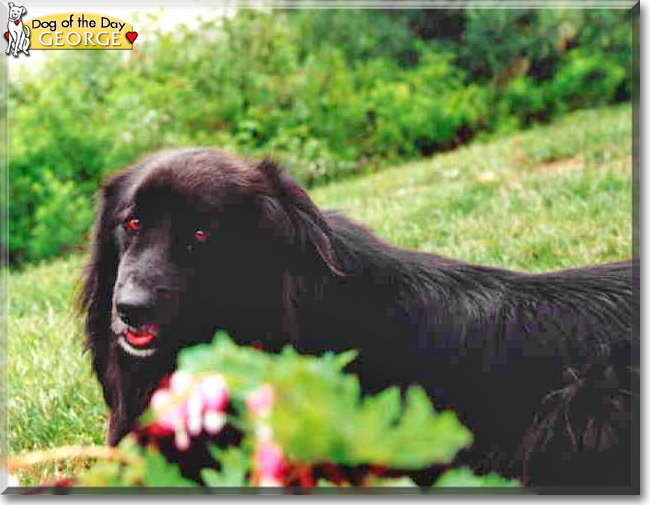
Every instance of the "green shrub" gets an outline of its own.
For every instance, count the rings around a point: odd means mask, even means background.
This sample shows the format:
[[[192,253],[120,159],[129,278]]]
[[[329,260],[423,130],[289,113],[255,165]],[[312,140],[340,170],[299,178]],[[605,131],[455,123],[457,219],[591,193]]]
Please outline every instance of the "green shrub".
[[[626,78],[626,69],[617,62],[609,59],[602,52],[595,52],[588,48],[581,48],[569,53],[566,63],[557,73],[550,84],[548,94],[558,112],[564,112],[588,106],[600,105],[613,102],[618,89],[623,85]]]
[[[487,105],[484,100],[485,96],[477,86],[465,84],[463,72],[453,66],[448,55],[428,50],[422,57],[421,64],[416,68],[405,72],[401,82],[380,83],[370,92],[369,107],[373,108],[378,119],[372,140],[373,147],[380,150],[376,154],[388,156],[392,153],[406,157],[412,157],[424,152],[431,152],[453,143],[459,133],[464,130],[474,131],[487,112]]]
[[[514,130],[531,125],[535,122],[547,119],[553,112],[550,108],[547,95],[547,87],[526,76],[520,76],[510,81],[502,92],[504,97],[497,101],[499,113],[495,124],[501,131],[508,130]]]
[[[26,254],[31,258],[39,258],[56,256],[76,245],[87,229],[89,223],[92,219],[93,211],[86,197],[78,191],[73,181],[60,181],[49,168],[43,172],[43,183],[33,183],[34,197],[41,203],[35,210],[34,221],[26,249]]]
[[[630,13],[622,10],[469,10],[444,13],[384,10],[275,11],[270,14],[242,8],[235,17],[203,22],[191,29],[182,25],[171,32],[153,32],[137,53],[70,51],[50,57],[40,69],[19,74],[20,86],[10,85],[8,107],[9,124],[10,235],[6,246],[14,264],[54,256],[81,242],[90,225],[89,202],[102,178],[151,150],[184,146],[215,146],[254,157],[270,154],[279,159],[300,182],[308,186],[374,170],[387,164],[451,148],[472,138],[475,134],[522,128],[570,110],[628,99],[631,87],[630,51],[631,47]],[[48,229],[53,217],[69,216],[61,225]],[[442,20],[452,23],[443,29]],[[84,201],[83,209],[72,210]]]

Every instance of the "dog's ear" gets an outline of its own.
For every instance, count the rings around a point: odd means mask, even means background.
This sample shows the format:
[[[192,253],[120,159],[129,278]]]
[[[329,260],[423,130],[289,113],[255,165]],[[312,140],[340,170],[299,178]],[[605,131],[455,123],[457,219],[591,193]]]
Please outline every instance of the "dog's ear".
[[[27,9],[23,6],[20,8],[22,9],[22,13],[21,16],[25,15],[27,13]]]
[[[125,174],[120,174],[108,180],[102,187],[98,195],[95,224],[91,236],[91,252],[89,261],[85,268],[78,298],[78,311],[85,314],[86,347],[91,351],[93,368],[103,386],[105,399],[108,405],[113,405],[111,388],[108,382],[107,372],[109,350],[108,346],[111,318],[112,297],[118,266],[118,249],[114,232],[115,219],[113,214]]]
[[[10,9],[14,7],[16,5],[12,2],[9,2],[8,5]]]
[[[344,275],[342,270],[336,259],[332,244],[332,232],[324,217],[303,189],[294,181],[283,173],[279,166],[271,160],[265,159],[256,166],[268,184],[269,194],[258,194],[257,199],[261,214],[261,227],[269,229],[278,238],[301,253],[315,252],[325,266],[334,274],[340,276]]]
[[[88,328],[88,323],[95,323],[95,317],[110,317],[110,307],[113,285],[115,280],[118,262],[118,250],[113,228],[115,218],[113,214],[119,191],[123,177],[122,173],[110,179],[101,187],[97,197],[95,221],[91,236],[91,250],[90,259],[85,269],[83,282],[78,302],[79,309],[88,313],[87,325],[90,335],[94,334],[96,329],[100,328],[104,331],[107,326],[92,324]]]

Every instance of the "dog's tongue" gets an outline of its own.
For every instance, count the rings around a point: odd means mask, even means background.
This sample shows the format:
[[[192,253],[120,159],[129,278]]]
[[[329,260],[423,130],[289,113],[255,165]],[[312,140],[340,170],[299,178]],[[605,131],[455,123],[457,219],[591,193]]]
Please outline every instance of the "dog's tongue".
[[[159,330],[158,326],[154,324],[147,325],[141,326],[136,329],[127,328],[126,334],[128,341],[135,346],[144,346],[148,344],[155,339],[157,335]]]

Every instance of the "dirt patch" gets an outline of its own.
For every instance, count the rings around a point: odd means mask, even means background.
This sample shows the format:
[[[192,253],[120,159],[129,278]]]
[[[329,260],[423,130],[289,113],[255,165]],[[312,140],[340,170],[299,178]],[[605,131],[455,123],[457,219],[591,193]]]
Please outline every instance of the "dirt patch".
[[[535,170],[539,170],[548,173],[565,174],[574,171],[584,169],[584,156],[580,154],[570,158],[557,160],[555,161],[542,163],[535,166]]]
[[[579,170],[583,170],[585,167],[584,155],[580,154],[571,158],[567,158],[538,164],[534,166],[534,170],[545,173],[564,174]],[[628,169],[632,166],[632,156],[626,156],[619,158],[613,158],[599,163],[599,166],[605,168]]]

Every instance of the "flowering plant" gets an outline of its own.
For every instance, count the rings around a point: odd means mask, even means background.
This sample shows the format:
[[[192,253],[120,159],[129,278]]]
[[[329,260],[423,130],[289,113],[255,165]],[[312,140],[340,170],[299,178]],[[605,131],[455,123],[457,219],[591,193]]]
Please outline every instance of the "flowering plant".
[[[433,476],[451,462],[457,452],[472,443],[472,436],[451,411],[436,412],[422,388],[412,386],[402,394],[398,388],[390,388],[374,396],[362,396],[358,379],[341,371],[355,356],[354,352],[316,357],[299,355],[290,347],[275,355],[236,345],[222,332],[212,342],[183,350],[179,356],[177,370],[152,394],[148,410],[141,417],[137,427],[116,448],[117,457],[98,463],[75,482],[82,486],[204,486],[224,488],[257,487],[416,486],[410,476],[430,467]],[[443,486],[511,486],[519,484],[496,476],[478,477],[465,468],[445,471],[436,482]]]

